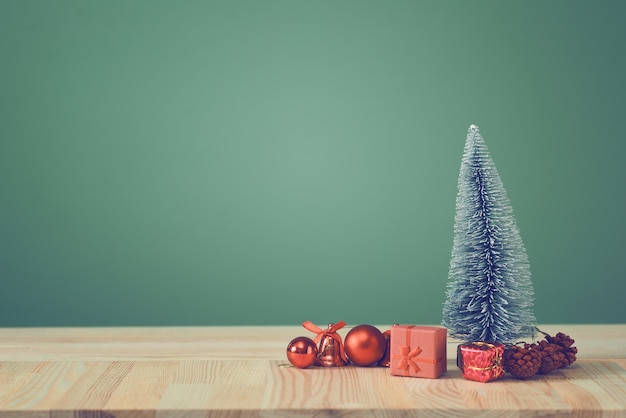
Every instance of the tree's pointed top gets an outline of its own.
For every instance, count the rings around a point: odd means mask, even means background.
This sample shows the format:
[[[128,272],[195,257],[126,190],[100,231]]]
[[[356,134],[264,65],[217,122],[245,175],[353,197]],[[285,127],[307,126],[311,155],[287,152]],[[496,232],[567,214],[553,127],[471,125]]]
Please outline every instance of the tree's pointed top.
[[[481,138],[480,131],[478,126],[474,124],[471,124],[468,130],[468,139],[474,140],[474,139],[478,137]]]
[[[466,153],[471,154],[475,153],[480,149],[484,149],[485,147],[484,141],[482,137],[478,126],[474,124],[471,124],[468,129],[465,149]]]

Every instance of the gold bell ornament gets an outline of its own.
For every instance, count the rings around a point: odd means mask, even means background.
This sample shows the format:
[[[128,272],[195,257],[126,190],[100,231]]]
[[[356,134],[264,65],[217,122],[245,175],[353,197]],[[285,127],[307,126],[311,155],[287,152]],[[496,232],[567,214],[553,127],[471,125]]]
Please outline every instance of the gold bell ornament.
[[[347,325],[344,321],[340,321],[334,324],[330,323],[325,331],[309,321],[305,321],[302,325],[308,330],[317,334],[314,341],[319,344],[317,358],[315,364],[319,366],[328,367],[339,367],[347,365],[348,361],[345,354],[341,336],[336,332]]]

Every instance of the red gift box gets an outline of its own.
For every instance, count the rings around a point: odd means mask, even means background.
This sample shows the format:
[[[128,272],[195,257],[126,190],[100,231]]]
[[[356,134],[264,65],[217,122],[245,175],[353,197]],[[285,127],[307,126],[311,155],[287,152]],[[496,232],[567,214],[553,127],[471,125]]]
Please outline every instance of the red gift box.
[[[446,328],[438,327],[410,325],[396,325],[391,328],[390,349],[390,371],[391,375],[430,378],[439,378],[446,370],[446,342],[447,332]]]
[[[505,374],[502,363],[504,351],[504,345],[499,343],[475,342],[460,344],[457,353],[457,364],[463,371],[463,377],[467,379],[482,382],[488,382],[499,378]]]

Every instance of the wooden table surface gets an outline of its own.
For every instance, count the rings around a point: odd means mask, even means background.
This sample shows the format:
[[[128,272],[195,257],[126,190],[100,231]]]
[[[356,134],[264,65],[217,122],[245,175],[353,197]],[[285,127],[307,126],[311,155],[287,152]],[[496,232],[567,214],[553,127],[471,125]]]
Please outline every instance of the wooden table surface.
[[[626,417],[626,325],[545,325],[540,328],[551,334],[561,331],[573,336],[579,351],[578,361],[569,367],[525,381],[507,377],[494,382],[482,383],[465,380],[455,365],[456,346],[460,341],[448,340],[448,372],[438,380],[390,376],[388,369],[355,367],[298,369],[286,366],[285,347],[293,337],[311,334],[300,326],[240,327],[17,328],[0,328],[0,416],[16,417],[209,416],[235,417],[240,416],[377,416],[384,417],[403,416],[593,416]],[[349,327],[339,331],[344,337]]]

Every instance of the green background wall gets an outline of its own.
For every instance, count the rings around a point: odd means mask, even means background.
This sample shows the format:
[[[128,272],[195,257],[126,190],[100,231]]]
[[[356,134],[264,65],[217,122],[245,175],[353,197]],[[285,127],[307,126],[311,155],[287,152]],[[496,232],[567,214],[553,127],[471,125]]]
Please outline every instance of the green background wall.
[[[0,326],[283,324],[297,325],[307,319],[322,324],[342,319],[350,323],[440,323],[452,243],[456,184],[467,127],[478,123],[511,200],[530,260],[536,295],[536,313],[539,323],[626,322],[624,260],[626,229],[625,215],[626,2],[620,1],[239,1],[64,1],[0,0]]]

